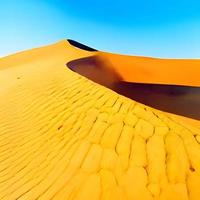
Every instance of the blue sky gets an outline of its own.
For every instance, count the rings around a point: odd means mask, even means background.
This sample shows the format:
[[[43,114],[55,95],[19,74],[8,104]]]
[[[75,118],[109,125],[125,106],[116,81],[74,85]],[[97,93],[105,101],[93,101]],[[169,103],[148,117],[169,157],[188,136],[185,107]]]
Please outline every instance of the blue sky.
[[[90,0],[13,0],[0,0],[0,56],[35,47],[52,43],[64,39],[70,38],[86,44],[100,50],[109,51],[124,54],[138,55],[171,58],[200,58],[200,1],[194,0],[128,0],[118,1],[102,0],[100,1]]]

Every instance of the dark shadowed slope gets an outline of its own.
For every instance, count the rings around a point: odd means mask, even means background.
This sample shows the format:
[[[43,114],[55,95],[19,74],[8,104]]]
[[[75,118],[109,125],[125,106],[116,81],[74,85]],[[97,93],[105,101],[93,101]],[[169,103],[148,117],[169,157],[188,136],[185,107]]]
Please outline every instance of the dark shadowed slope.
[[[74,40],[69,39],[67,40],[72,46],[88,51],[97,51],[97,50],[88,46],[78,42]]]

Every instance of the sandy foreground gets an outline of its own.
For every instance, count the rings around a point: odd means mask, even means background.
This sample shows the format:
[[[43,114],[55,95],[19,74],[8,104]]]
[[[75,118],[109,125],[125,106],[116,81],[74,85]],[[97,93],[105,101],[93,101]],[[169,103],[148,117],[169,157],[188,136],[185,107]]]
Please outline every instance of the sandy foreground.
[[[0,195],[1,200],[26,200],[41,199],[48,200],[52,199],[65,200],[116,200],[200,200],[200,123],[198,119],[198,106],[196,110],[195,119],[186,117],[188,111],[184,112],[183,116],[175,112],[166,112],[153,108],[113,91],[113,85],[119,77],[122,82],[172,85],[200,87],[200,60],[184,60],[160,59],[119,55],[95,51],[88,51],[77,48],[64,40],[55,44],[22,52],[9,56],[0,59]],[[98,68],[95,72],[101,72],[102,79],[97,76],[92,80],[90,72],[82,75],[86,71],[76,68],[72,69],[66,64],[72,61],[94,56],[103,58],[115,68],[103,67],[105,74]],[[118,76],[113,76],[113,70]]]

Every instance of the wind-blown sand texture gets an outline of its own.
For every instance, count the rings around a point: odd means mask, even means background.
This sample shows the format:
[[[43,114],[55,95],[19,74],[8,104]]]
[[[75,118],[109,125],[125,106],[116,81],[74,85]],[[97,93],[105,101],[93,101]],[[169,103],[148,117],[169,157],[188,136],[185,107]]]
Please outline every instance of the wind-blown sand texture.
[[[131,68],[126,64],[124,69],[119,69],[122,63],[126,60],[125,64],[136,62],[134,57],[111,55],[101,52],[82,50],[73,46],[66,41],[62,41],[52,45],[23,52],[0,59],[0,193],[0,200],[30,200],[39,199],[48,200],[52,199],[65,200],[118,200],[200,200],[200,121],[175,115],[160,111],[123,96],[108,88],[105,82],[101,85],[69,69],[66,64],[73,60],[97,55],[104,56],[115,66],[118,73],[125,81],[144,83],[175,84],[199,87],[199,74],[194,74],[191,81],[182,79],[181,72],[171,70],[173,74],[171,78],[145,75],[132,77],[130,73],[142,73],[139,69]],[[192,76],[191,71],[197,72],[200,61],[190,61],[184,65],[192,64],[190,69],[186,68],[188,76]],[[151,63],[150,67],[154,66],[150,58],[137,58]],[[163,74],[158,69],[156,64],[157,73]]]

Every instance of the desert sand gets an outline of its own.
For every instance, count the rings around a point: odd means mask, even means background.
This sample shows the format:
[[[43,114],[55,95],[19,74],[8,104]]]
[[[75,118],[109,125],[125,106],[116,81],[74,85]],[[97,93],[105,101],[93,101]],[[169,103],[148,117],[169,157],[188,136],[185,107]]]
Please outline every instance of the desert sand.
[[[156,84],[193,87],[199,88],[200,82],[199,76],[200,68],[200,60],[181,60],[159,59],[131,56],[125,56],[97,51],[89,48],[81,49],[64,40],[54,44],[18,53],[0,59],[0,195],[1,200],[12,200],[16,199],[23,200],[44,199],[73,200],[111,200],[115,199],[126,200],[200,200],[200,123],[197,119],[198,113],[193,117],[187,118],[188,111],[181,115],[176,112],[166,112],[161,109],[156,109],[131,98],[114,90],[113,85],[118,80],[131,83]],[[96,76],[91,76],[93,71],[84,70],[84,65],[79,68],[70,68],[69,63],[73,61],[85,58],[92,58],[97,56],[101,58],[102,68],[94,70]],[[93,66],[95,61],[90,60]]]

